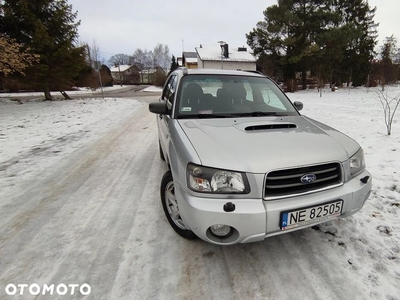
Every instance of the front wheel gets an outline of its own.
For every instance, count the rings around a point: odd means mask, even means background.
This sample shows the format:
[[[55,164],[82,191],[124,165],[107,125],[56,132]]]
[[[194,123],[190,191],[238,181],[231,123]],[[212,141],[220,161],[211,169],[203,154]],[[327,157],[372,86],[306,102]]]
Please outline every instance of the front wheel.
[[[177,200],[175,194],[173,177],[171,171],[167,171],[162,178],[160,192],[161,196],[161,200],[164,211],[168,221],[173,229],[181,236],[187,239],[193,239],[197,237],[191,230],[187,229],[181,217]]]

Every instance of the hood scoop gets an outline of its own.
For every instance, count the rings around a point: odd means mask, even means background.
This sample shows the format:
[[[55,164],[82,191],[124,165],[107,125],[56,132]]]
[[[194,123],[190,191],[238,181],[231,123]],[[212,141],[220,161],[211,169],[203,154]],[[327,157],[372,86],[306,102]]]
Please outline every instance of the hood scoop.
[[[280,129],[284,129],[297,128],[297,126],[295,124],[291,123],[283,124],[285,123],[279,123],[277,124],[271,124],[253,125],[245,127],[245,131],[267,130]]]

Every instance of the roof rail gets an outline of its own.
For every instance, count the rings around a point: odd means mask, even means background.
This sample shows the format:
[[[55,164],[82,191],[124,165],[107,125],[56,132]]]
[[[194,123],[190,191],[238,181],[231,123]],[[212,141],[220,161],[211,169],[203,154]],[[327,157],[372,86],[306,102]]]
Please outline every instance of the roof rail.
[[[246,70],[246,72],[256,73],[257,74],[264,75],[264,76],[266,75],[262,73],[262,72],[254,70]]]
[[[178,69],[182,70],[184,76],[188,74],[188,71],[186,67],[179,67]]]

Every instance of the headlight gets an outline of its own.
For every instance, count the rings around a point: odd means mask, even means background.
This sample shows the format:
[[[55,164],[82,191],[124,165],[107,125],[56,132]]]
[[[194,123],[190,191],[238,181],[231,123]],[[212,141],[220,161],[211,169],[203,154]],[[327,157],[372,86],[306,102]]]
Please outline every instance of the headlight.
[[[242,194],[246,194],[250,192],[249,184],[245,173],[232,171],[216,169],[192,164],[188,164],[187,171],[187,177],[188,187],[192,190],[196,192],[214,193],[227,194],[235,193]]]
[[[351,176],[352,176],[360,172],[365,168],[365,164],[364,155],[362,148],[360,148],[350,159],[349,163],[350,167],[350,172]]]

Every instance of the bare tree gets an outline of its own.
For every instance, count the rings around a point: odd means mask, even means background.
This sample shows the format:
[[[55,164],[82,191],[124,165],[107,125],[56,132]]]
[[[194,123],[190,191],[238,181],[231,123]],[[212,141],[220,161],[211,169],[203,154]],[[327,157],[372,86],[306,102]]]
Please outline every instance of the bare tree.
[[[96,62],[100,61],[100,50],[95,40],[94,39],[91,46],[87,45],[88,49],[88,53],[89,63],[91,67],[96,68],[95,63]]]
[[[132,59],[129,55],[120,53],[121,54],[116,54],[110,57],[109,62],[110,63],[114,65],[127,65],[132,64]]]
[[[387,128],[387,135],[391,135],[392,124],[395,114],[400,103],[400,93],[399,93],[394,97],[389,97],[387,89],[386,91],[377,89],[376,91],[383,109],[384,115],[385,124]]]
[[[171,63],[171,58],[168,45],[161,44],[159,43],[154,47],[153,54],[153,67],[157,66],[163,68],[166,72],[169,68]]]
[[[133,61],[135,65],[136,65],[143,71],[143,70],[147,70],[153,68],[153,55],[152,51],[149,51],[145,49],[143,50],[139,48],[137,49],[136,49],[132,56]],[[140,81],[143,82],[144,80],[144,76],[143,72],[139,72],[141,76]]]
[[[145,49],[141,49],[140,48],[136,49],[132,56],[134,64],[138,65],[141,69],[149,69],[154,67],[153,60],[153,55],[152,51],[149,51]]]

